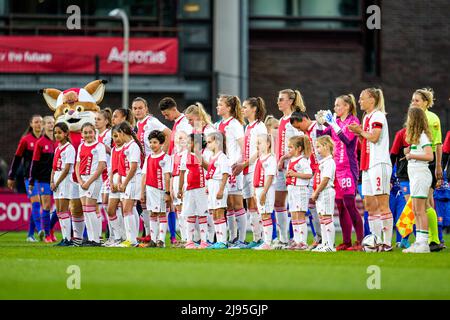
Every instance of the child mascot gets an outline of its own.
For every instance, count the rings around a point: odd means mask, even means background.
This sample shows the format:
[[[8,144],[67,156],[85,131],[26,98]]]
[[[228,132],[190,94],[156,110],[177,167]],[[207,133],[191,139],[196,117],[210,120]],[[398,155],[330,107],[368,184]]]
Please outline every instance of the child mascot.
[[[81,127],[86,123],[90,123],[95,124],[96,113],[101,110],[99,106],[104,96],[106,80],[96,80],[86,85],[84,88],[73,88],[62,91],[51,88],[44,89],[40,91],[44,98],[48,106],[54,113],[55,123],[64,122],[68,125],[70,132],[70,140],[76,151],[81,142]],[[83,237],[84,223],[84,219],[82,205],[78,195],[78,186],[75,172],[72,177],[75,183],[72,191],[70,203],[70,211],[72,216],[72,220],[74,235],[73,241],[74,245],[81,245]]]

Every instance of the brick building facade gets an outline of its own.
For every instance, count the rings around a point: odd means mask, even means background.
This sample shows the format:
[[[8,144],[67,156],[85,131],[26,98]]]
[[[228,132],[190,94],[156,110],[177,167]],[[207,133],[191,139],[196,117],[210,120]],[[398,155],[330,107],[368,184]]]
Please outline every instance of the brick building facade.
[[[450,54],[450,2],[446,0],[416,0],[412,1],[381,1],[381,27],[379,45],[379,76],[364,74],[364,35],[357,32],[314,31],[291,32],[283,30],[259,30],[255,29],[250,31],[250,71],[249,90],[251,96],[260,96],[265,99],[270,113],[281,116],[276,106],[277,91],[286,88],[299,89],[302,93],[310,116],[320,109],[333,107],[335,96],[352,92],[357,99],[362,89],[376,85],[383,88],[391,138],[403,124],[412,94],[415,89],[428,86],[434,89],[436,101],[432,110],[440,117],[444,137],[446,130],[450,130],[450,64],[449,60]],[[359,111],[359,118],[363,114]]]

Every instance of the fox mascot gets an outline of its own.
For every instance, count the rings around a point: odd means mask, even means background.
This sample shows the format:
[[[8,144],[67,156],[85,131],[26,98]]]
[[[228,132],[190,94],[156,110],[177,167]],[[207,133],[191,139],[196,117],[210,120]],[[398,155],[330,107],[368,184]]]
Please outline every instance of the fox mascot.
[[[73,88],[61,91],[57,89],[49,88],[40,90],[48,106],[54,113],[55,123],[64,122],[68,125],[70,132],[70,140],[76,151],[81,142],[81,127],[86,123],[90,123],[95,124],[96,113],[101,110],[99,106],[104,96],[106,80],[96,80],[86,85],[84,88]],[[70,200],[70,209],[72,216],[72,220],[80,222],[84,220],[81,202],[79,198]],[[81,242],[83,235],[74,235],[74,238]],[[77,181],[75,173],[72,176],[75,182]],[[75,194],[78,193],[76,189]]]

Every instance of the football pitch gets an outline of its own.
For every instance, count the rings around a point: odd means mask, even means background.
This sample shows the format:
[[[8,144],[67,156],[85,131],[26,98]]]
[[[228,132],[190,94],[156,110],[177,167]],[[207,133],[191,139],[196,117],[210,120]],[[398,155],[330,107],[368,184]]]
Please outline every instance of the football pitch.
[[[0,299],[155,299],[160,300],[205,299],[209,300],[224,299],[287,299],[450,299],[450,249],[428,254],[403,254],[400,249],[387,253],[342,252],[330,253],[318,253],[294,251],[214,250],[198,250],[146,248],[131,248],[57,247],[43,243],[25,243],[26,233],[9,233],[0,237]],[[81,289],[73,289],[76,274]],[[450,236],[445,234],[446,242],[450,244]],[[340,243],[340,233],[335,242]]]

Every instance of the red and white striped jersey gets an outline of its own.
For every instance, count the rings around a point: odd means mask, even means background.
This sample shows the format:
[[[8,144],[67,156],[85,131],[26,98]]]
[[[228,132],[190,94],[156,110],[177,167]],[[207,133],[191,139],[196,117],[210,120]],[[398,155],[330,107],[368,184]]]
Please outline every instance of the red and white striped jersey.
[[[183,151],[176,153],[175,153],[171,156],[172,170],[172,177],[175,177],[180,175],[180,165],[182,161],[182,158],[186,156],[187,154],[187,150],[183,150]]]
[[[75,157],[76,153],[74,148],[71,143],[67,142],[67,143],[63,145],[59,145],[55,150],[55,152],[53,160],[53,165],[52,169],[55,171],[63,171],[67,163],[72,165],[69,171],[70,175],[73,171],[73,166],[75,163]]]
[[[173,126],[171,134],[169,147],[168,151],[168,155],[172,155],[174,153],[175,143],[176,134],[178,131],[182,131],[186,133],[186,135],[190,135],[192,133],[193,129],[191,125],[189,123],[185,115],[181,113],[181,116],[175,120],[175,122]]]
[[[111,153],[110,166],[112,174],[119,173],[119,175],[123,176],[125,175],[126,177],[126,173],[124,172],[123,171],[121,175],[119,172],[120,167],[123,167],[124,170],[124,166],[121,166],[120,163],[122,156],[122,146],[118,147],[116,146],[112,148]]]
[[[94,174],[97,169],[99,162],[106,162],[106,154],[105,147],[103,144],[96,141],[96,142],[90,144],[83,142],[79,145],[77,156],[77,160],[80,164],[79,169],[81,175],[87,175]]]
[[[308,174],[312,174],[313,172],[310,164],[310,160],[306,158],[302,155],[298,156],[298,157],[290,159],[287,170],[289,171],[291,170],[297,173]],[[301,186],[308,186],[310,182],[310,179],[303,179],[291,176],[286,178],[286,185]]]
[[[241,162],[243,156],[241,148],[238,141],[239,139],[244,138],[244,129],[241,123],[237,120],[232,117],[228,119],[221,121],[218,126],[218,130],[224,134],[226,143],[226,154],[230,161],[230,165]]]
[[[180,166],[180,171],[187,171],[187,179],[186,177],[187,185],[187,190],[197,189],[205,187],[205,174],[204,170],[201,165],[194,153],[190,153],[182,158]]]
[[[291,115],[280,118],[278,130],[278,135],[276,141],[276,158],[278,162],[282,156],[283,156],[287,153],[288,143],[289,139],[294,136],[300,136],[304,133],[296,129],[291,125],[290,121]]]
[[[362,139],[361,146],[361,153],[360,170],[365,171],[374,166],[381,163],[385,163],[391,165],[389,149],[389,134],[387,120],[385,114],[378,110],[374,110],[369,114],[364,116],[363,123],[363,131],[372,133],[375,128],[381,129],[381,133],[377,142],[373,143],[364,138]]]
[[[252,156],[256,154],[257,150],[257,136],[267,134],[267,129],[264,123],[257,120],[249,123],[245,129],[244,140],[244,155],[243,160],[248,161]],[[250,163],[248,167],[244,168],[243,173],[245,175],[254,172],[256,162]]]
[[[267,176],[273,175],[274,177],[271,184],[275,184],[275,178],[277,170],[277,163],[274,155],[268,154],[264,156],[257,159],[255,166],[254,174],[253,179],[253,185],[255,188],[260,187],[264,187]]]
[[[143,166],[142,173],[146,175],[146,185],[162,190],[166,189],[165,188],[164,174],[171,172],[171,161],[170,156],[163,152],[159,154],[155,155],[153,154],[147,157],[145,161]]]
[[[110,148],[111,148],[112,139],[111,136],[111,129],[106,129],[102,134],[98,133],[97,136],[97,140]],[[106,152],[106,157],[107,161],[106,164],[107,164],[105,169],[102,174],[102,180],[105,181],[108,179],[108,173],[109,175],[111,169],[110,164],[110,159],[111,155]]]
[[[148,138],[149,135],[151,131],[156,130],[162,131],[167,128],[167,127],[163,124],[156,118],[150,115],[147,115],[144,119],[137,122],[137,137],[140,143],[144,146],[145,154],[147,156],[151,154],[151,150],[150,145]]]
[[[136,164],[137,162],[137,169],[135,174],[140,174],[141,172],[141,150],[138,145],[134,140],[132,140],[127,143],[123,145],[121,156],[122,154],[122,159],[123,160],[118,163],[122,166],[122,168],[118,170],[120,175],[124,176],[128,175],[128,173],[131,167],[131,163],[135,162]],[[121,174],[125,173],[125,175]]]
[[[209,160],[209,162],[206,177],[207,180],[211,179],[218,180],[222,180],[223,174],[227,174],[231,175],[231,168],[229,163],[229,159],[227,157],[224,153],[220,151],[217,155],[212,156]]]

